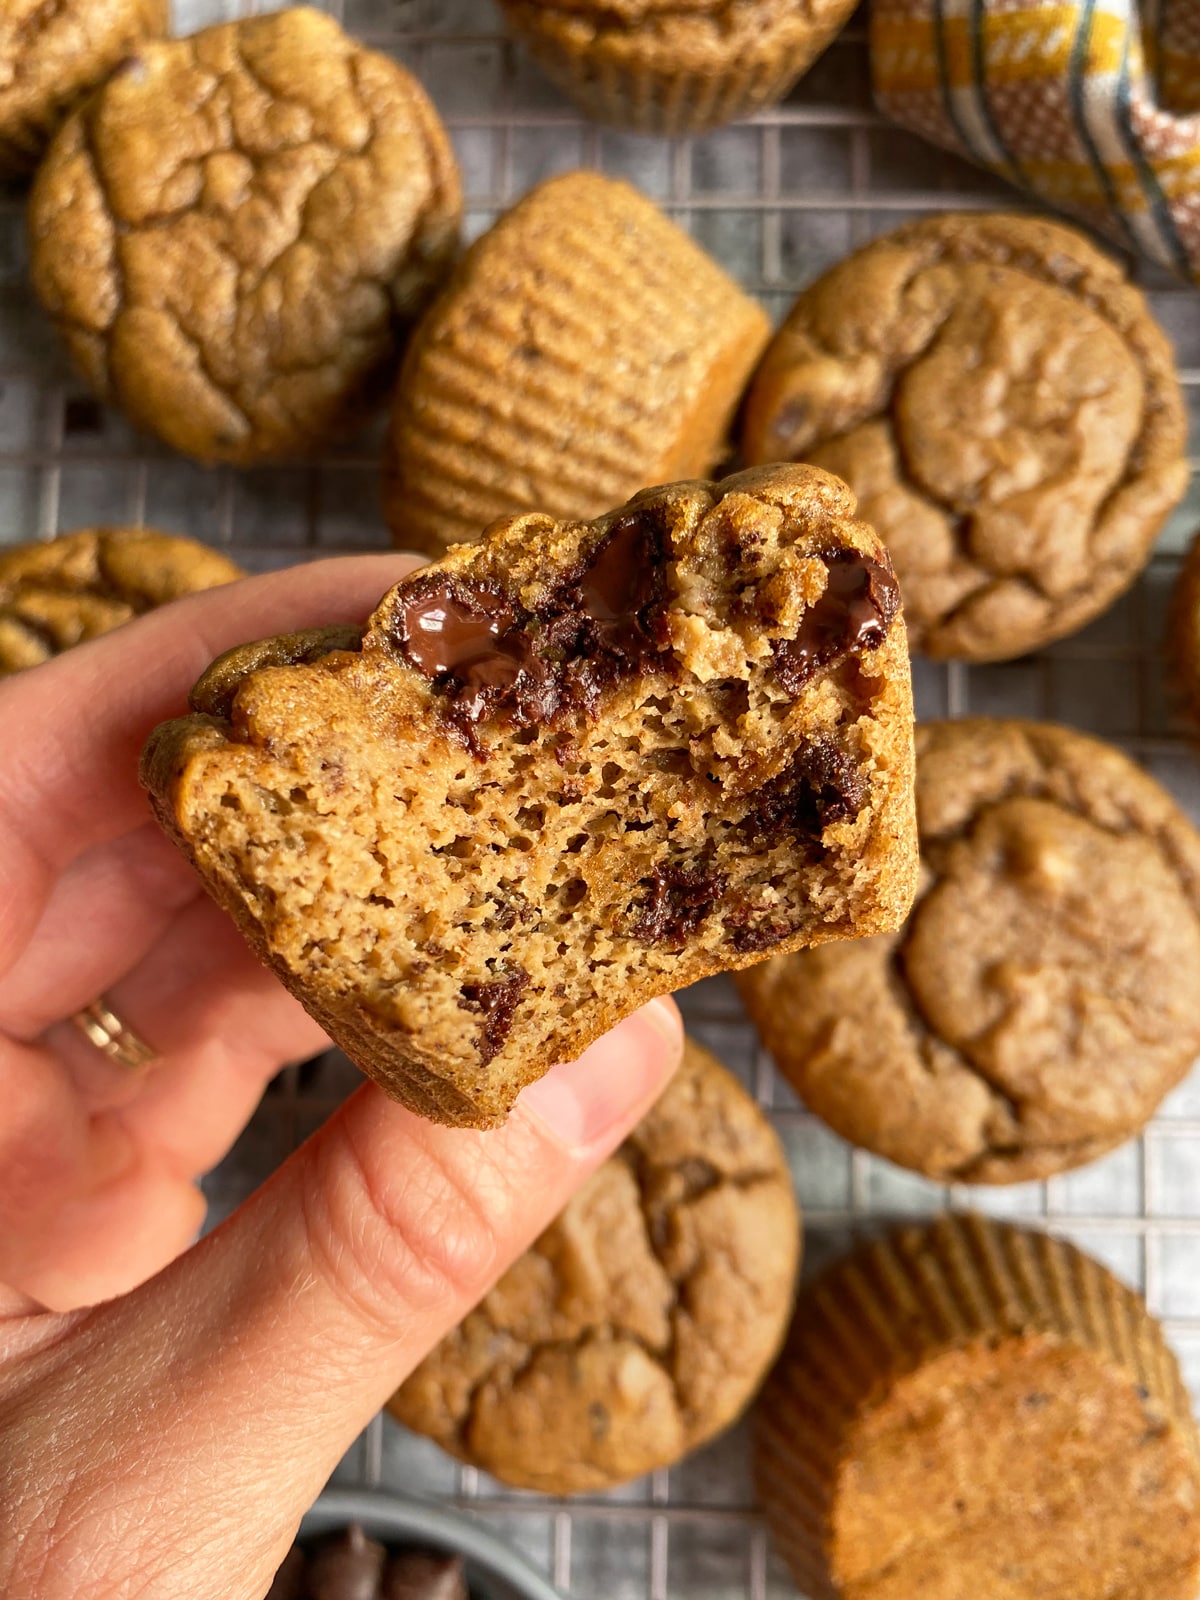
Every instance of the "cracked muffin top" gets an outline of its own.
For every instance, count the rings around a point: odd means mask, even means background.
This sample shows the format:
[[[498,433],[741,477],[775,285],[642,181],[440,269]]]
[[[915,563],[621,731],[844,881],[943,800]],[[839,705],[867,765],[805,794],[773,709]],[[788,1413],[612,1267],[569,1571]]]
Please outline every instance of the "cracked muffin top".
[[[168,23],[168,0],[6,0],[0,11],[0,179],[18,178],[31,173],[54,132],[76,103],[109,73],[126,54],[144,40],[165,33]]]
[[[1200,1052],[1200,837],[1164,789],[1118,750],[1072,731],[1033,722],[971,719],[918,726],[917,801],[923,881],[914,910],[902,932],[776,959],[738,976],[739,989],[767,1047],[811,1108],[845,1137],[939,1181],[1006,1183],[1041,1178],[1092,1160],[1136,1133]]]
[[[1026,217],[950,214],[906,225],[854,254],[803,292],[765,356],[747,400],[743,445],[746,461],[805,460],[834,471],[855,489],[862,512],[888,544],[899,575],[913,647],[931,656],[986,660],[1016,656],[1081,627],[1127,587],[1145,562],[1158,529],[1186,487],[1185,412],[1169,343],[1120,267],[1071,228]]]
[[[36,178],[30,205],[31,267],[35,288],[95,391],[185,455],[240,464],[304,454],[354,422],[381,392],[397,353],[398,325],[418,312],[455,250],[460,210],[458,173],[443,129],[417,81],[386,57],[360,48],[328,16],[303,7],[204,30],[188,39],[143,45],[59,131]]]
[[[231,582],[245,575],[227,556],[197,541],[140,527],[85,529],[50,540],[0,549],[0,676],[34,666],[71,647],[108,632],[136,616],[184,595]]]
[[[730,1423],[747,1404],[779,1347],[789,1317],[799,1254],[799,1221],[784,1152],[763,1114],[734,1077],[691,1039],[680,1071],[636,1130],[479,1305],[414,1372],[388,1406],[397,1419],[507,1483],[562,1495],[604,1488],[673,1462]]]

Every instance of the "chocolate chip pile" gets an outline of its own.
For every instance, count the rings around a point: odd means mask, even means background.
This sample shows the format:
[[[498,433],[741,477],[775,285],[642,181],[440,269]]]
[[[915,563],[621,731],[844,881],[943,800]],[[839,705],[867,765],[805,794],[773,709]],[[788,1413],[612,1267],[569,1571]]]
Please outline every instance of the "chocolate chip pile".
[[[369,1537],[360,1524],[352,1524],[344,1530],[316,1541],[294,1545],[277,1574],[266,1600],[470,1600],[461,1558],[409,1547],[391,1552],[381,1543]]]

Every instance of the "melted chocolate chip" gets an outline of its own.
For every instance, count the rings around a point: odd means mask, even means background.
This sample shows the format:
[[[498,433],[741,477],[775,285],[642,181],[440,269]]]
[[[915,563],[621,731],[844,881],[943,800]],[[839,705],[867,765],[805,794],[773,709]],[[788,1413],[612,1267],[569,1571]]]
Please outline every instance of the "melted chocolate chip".
[[[514,622],[514,611],[503,596],[478,587],[461,586],[451,577],[433,576],[418,580],[401,595],[399,612],[394,625],[397,640],[412,663],[430,680],[450,672],[466,683],[473,670],[490,662],[498,654],[498,643]]]
[[[726,887],[726,878],[704,863],[692,867],[664,865],[655,868],[648,879],[642,880],[648,890],[645,898],[636,908],[630,931],[633,936],[646,942],[679,945],[694,934],[719,901]]]
[[[592,712],[603,686],[643,671],[657,652],[654,612],[665,596],[661,526],[636,512],[619,520],[587,561],[561,579],[535,614],[526,611],[497,591],[448,575],[421,576],[400,591],[389,642],[424,676],[450,695],[455,720],[468,727],[501,712],[517,727],[549,723],[562,706]]]
[[[584,611],[590,620],[594,637],[605,647],[621,655],[641,654],[652,642],[645,628],[645,612],[664,597],[665,577],[662,566],[661,532],[642,515],[635,514],[618,521],[583,573],[579,586]]]
[[[486,1065],[500,1052],[511,1029],[515,1011],[529,982],[528,973],[518,969],[490,982],[463,984],[461,990],[460,1006],[469,1011],[481,1013],[484,1018],[479,1049],[480,1065]]]
[[[795,639],[776,642],[773,649],[777,680],[789,695],[796,695],[817,671],[847,656],[882,646],[899,607],[899,589],[889,563],[876,562],[854,549],[840,548],[821,555],[828,568],[827,586],[819,599],[806,611]]]

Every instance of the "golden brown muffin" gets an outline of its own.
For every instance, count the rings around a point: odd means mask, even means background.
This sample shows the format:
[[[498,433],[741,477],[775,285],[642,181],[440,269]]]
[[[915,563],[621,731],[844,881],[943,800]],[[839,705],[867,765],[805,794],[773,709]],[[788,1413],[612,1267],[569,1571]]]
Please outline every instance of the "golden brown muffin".
[[[0,549],[0,676],[34,666],[77,644],[107,632],[134,617],[181,596],[234,581],[245,574],[225,555],[197,541],[141,527],[87,529],[46,541]]]
[[[594,517],[649,484],[708,475],[723,453],[732,414],[770,332],[766,316],[707,255],[649,202],[625,184],[582,170],[544,183],[518,204],[465,256],[450,286],[419,327],[408,350],[396,394],[388,459],[386,511],[397,544],[438,554],[453,542],[472,539],[496,517],[537,509],[562,517]]]
[[[897,934],[772,960],[738,978],[742,997],[769,1051],[811,1108],[847,1139],[939,1181],[1006,1183],[1045,1177],[1094,1159],[1138,1132],[1200,1052],[1200,836],[1164,789],[1118,750],[1067,729],[1030,722],[974,719],[918,726],[917,796],[923,884],[908,923]]]
[[[747,399],[743,445],[747,462],[804,459],[843,476],[892,553],[902,586],[913,647],[931,656],[993,661],[1019,655],[1082,627],[1126,589],[1145,563],[1158,530],[1187,485],[1185,412],[1169,342],[1119,265],[1070,227],[1025,216],[944,214],[903,227],[858,251],[803,292],[768,350]]]
[[[648,0],[499,0],[512,31],[525,41],[548,75],[592,118],[651,134],[678,135],[701,132],[779,101],[829,43],[855,8],[851,0]]]
[[[157,813],[259,953],[359,1066],[421,1114],[458,1125],[496,1126],[523,1087],[653,996],[780,949],[897,926],[909,907],[915,879],[910,669],[893,576],[844,485],[812,468],[788,467],[651,490],[590,525],[533,515],[511,519],[407,578],[381,600],[358,649],[340,648],[306,665],[282,665],[313,646],[304,636],[228,657],[193,692],[194,716],[163,725],[148,745],[142,768]]]
[[[1184,704],[1193,724],[1200,726],[1200,531],[1189,546],[1177,578],[1172,599],[1168,639],[1169,674],[1172,686]]]
[[[446,135],[418,83],[393,61],[355,45],[329,16],[303,7],[205,29],[191,38],[143,46],[59,132],[37,176],[30,203],[31,269],[35,287],[88,383],[140,426],[196,459],[244,464],[307,453],[359,419],[391,373],[400,323],[415,315],[442,276],[456,247],[460,205],[458,174]]]
[[[777,1352],[790,1314],[800,1249],[799,1219],[784,1151],[764,1115],[734,1077],[709,1053],[689,1039],[679,1073],[615,1156],[597,1171],[532,1247],[406,1381],[387,1407],[397,1420],[508,1484],[558,1495],[597,1491],[671,1464],[725,1428],[743,1411]]]
[[[169,19],[168,0],[50,0],[5,0],[0,10],[0,180],[30,175],[58,127],[77,103],[141,42],[166,33]]]
[[[1185,1388],[1176,1362],[1140,1297],[1064,1240],[963,1215],[897,1233],[857,1251],[803,1292],[787,1346],[756,1407],[756,1478],[772,1534],[803,1591],[817,1600],[1194,1600],[1200,1576],[1200,1455]]]

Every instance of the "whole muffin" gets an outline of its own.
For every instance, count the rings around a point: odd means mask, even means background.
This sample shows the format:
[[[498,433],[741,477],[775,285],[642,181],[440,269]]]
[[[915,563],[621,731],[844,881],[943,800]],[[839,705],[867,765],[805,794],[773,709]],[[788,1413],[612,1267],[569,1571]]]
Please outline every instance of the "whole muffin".
[[[423,320],[409,346],[396,393],[386,472],[386,511],[398,544],[438,554],[450,543],[475,539],[497,517],[538,509],[563,517],[592,517],[650,484],[707,476],[723,452],[732,416],[770,332],[767,317],[711,259],[644,197],[623,183],[581,170],[549,181],[525,197],[468,251],[447,290]]]
[[[32,172],[54,132],[80,99],[107,76],[126,54],[144,40],[166,33],[169,19],[169,0],[53,0],[6,0],[0,11],[0,179],[20,178]]]
[[[1200,836],[1161,786],[1117,750],[1065,728],[1029,722],[975,719],[917,725],[917,799],[922,881],[914,909],[901,932],[773,959],[738,976],[739,990],[768,1050],[813,1111],[849,1140],[939,1181],[1005,1183],[1041,1178],[1091,1160],[1137,1133],[1200,1052]]]
[[[909,909],[917,878],[909,659],[895,581],[883,550],[841,483],[815,468],[786,466],[648,490],[591,524],[533,514],[497,523],[479,544],[458,546],[388,591],[362,630],[319,629],[234,648],[192,688],[192,715],[161,724],[146,745],[141,772],[157,815],[261,957],[358,1065],[419,1114],[459,1126],[498,1126],[525,1085],[586,1047],[644,1001],[781,949],[897,927]]]
[[[900,1232],[854,1252],[803,1292],[788,1344],[756,1407],[756,1479],[771,1531],[798,1583],[811,1600],[1192,1600],[1200,1577],[1200,1451],[1178,1365],[1139,1296],[1071,1244],[1016,1227],[962,1215]]]
[[[853,0],[702,0],[500,0],[506,20],[550,76],[591,118],[651,134],[677,135],[702,132],[780,100],[834,37],[854,8]]]
[[[804,460],[826,467],[848,481],[891,551],[900,579],[914,648],[932,656],[991,661],[1016,656],[1080,628],[1126,589],[1147,560],[1155,535],[1186,487],[1185,412],[1169,342],[1118,265],[1070,227],[1023,216],[950,214],[909,224],[857,251],[803,292],[766,353],[747,400],[743,444],[746,461]]]
[[[85,529],[53,540],[0,548],[0,676],[34,666],[77,644],[107,632],[134,617],[181,596],[225,584],[243,576],[242,570],[220,552],[193,540],[138,527]]]
[[[143,46],[59,131],[39,171],[29,204],[33,283],[89,384],[141,427],[199,460],[244,464],[307,453],[359,418],[386,381],[397,353],[398,326],[419,310],[455,250],[460,209],[458,174],[444,131],[418,83],[393,61],[358,46],[325,14],[303,7],[207,29],[189,38]]]
[[[671,1464],[730,1424],[744,1409],[776,1354],[790,1313],[800,1245],[799,1220],[783,1149],[763,1114],[735,1078],[706,1051],[689,1039],[680,1071],[643,1122],[473,1312],[430,1354],[388,1404],[396,1419],[508,1484],[561,1495],[598,1490]]]

